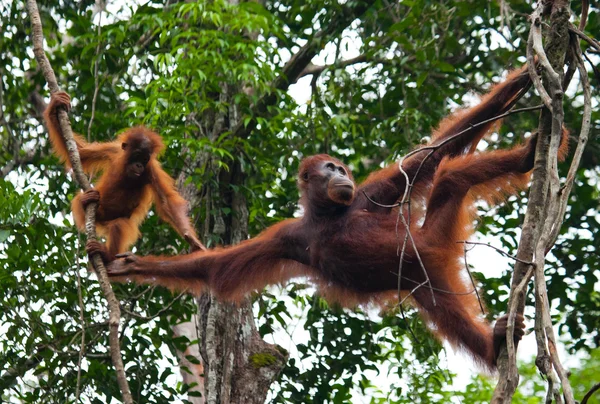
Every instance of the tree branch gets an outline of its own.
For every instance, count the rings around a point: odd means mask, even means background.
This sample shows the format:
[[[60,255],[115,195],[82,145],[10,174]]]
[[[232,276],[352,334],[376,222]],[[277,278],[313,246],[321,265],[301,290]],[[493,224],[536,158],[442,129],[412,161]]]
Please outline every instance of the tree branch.
[[[561,223],[559,198],[561,190],[559,182],[557,158],[562,136],[564,114],[563,109],[563,93],[561,75],[568,44],[569,8],[568,1],[561,0],[539,4],[532,16],[532,22],[527,51],[527,59],[531,63],[536,55],[543,69],[544,85],[534,71],[530,70],[536,88],[541,95],[547,108],[543,110],[540,119],[532,184],[517,257],[521,260],[534,262],[535,295],[536,299],[536,339],[538,343],[538,355],[536,362],[541,372],[545,374],[549,383],[548,398],[562,402],[560,391],[561,386],[567,403],[574,403],[572,390],[555,350],[555,339],[549,312],[549,306],[544,274],[544,267],[546,247],[552,238],[553,229]],[[519,377],[515,359],[515,348],[513,343],[514,321],[517,313],[523,313],[525,301],[520,285],[529,277],[530,267],[519,261],[515,265],[509,301],[509,318],[506,339],[506,347],[502,347],[498,358],[499,380],[491,403],[510,403],[517,386]],[[545,11],[550,13],[550,22],[546,47],[542,43],[542,15]]]
[[[581,404],[587,404],[588,401],[591,397],[596,391],[600,390],[600,383],[597,383],[589,390],[583,398],[581,402]]]
[[[37,366],[43,359],[43,352],[50,348],[44,347],[37,351],[28,358],[23,358],[14,366],[6,370],[0,378],[0,392],[7,390],[15,384],[17,379],[29,370]]]
[[[311,62],[307,65],[297,77],[296,81],[303,77],[310,75],[320,75],[324,70],[333,68],[337,68],[341,69],[351,65],[359,63],[363,63],[367,61],[367,56],[363,54],[353,58],[345,60],[329,65],[316,65]]]
[[[106,269],[99,254],[93,254],[90,258],[96,271],[101,288],[108,302],[109,314],[109,338],[112,363],[115,367],[117,378],[123,401],[128,404],[133,403],[132,398],[126,377],[120,351],[119,330],[120,313],[118,301],[115,296],[107,276]],[[27,6],[32,26],[32,39],[35,57],[43,72],[51,93],[59,92],[59,88],[55,75],[43,49],[43,33],[41,20],[36,1],[32,0],[27,0]],[[81,188],[85,191],[91,188],[90,184],[83,171],[77,146],[74,140],[70,122],[66,111],[61,109],[58,114],[61,131],[66,143],[70,161],[75,177]],[[95,218],[97,203],[91,203],[86,207],[85,216],[85,224],[87,240],[96,240],[95,223]]]
[[[593,48],[597,51],[600,52],[600,42],[597,40],[590,37],[583,32],[579,29],[574,26],[574,25],[570,24],[569,29],[569,31],[577,35],[584,40]]]

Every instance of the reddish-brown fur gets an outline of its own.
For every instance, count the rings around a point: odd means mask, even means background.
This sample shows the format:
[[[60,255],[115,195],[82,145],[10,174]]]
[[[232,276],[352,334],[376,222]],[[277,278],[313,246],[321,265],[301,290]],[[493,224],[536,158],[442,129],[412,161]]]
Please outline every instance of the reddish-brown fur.
[[[154,201],[159,216],[170,223],[176,231],[194,244],[196,248],[205,249],[198,239],[194,230],[187,216],[188,204],[176,191],[174,181],[161,167],[156,157],[164,148],[161,137],[147,128],[139,126],[128,129],[111,142],[99,143],[87,143],[81,135],[74,134],[83,169],[87,173],[94,174],[101,171],[101,175],[92,191],[78,194],[72,201],[72,211],[76,225],[81,231],[85,231],[85,204],[98,201],[96,216],[96,227],[98,234],[105,237],[107,241],[106,247],[97,242],[88,244],[88,252],[101,252],[105,261],[112,261],[116,254],[127,251],[140,235],[138,228],[145,218]],[[50,103],[44,114],[51,141],[56,154],[66,166],[70,167],[67,148],[58,123],[57,112],[59,108],[70,109],[70,97],[64,92],[59,92],[52,95]],[[131,165],[139,162],[142,172],[137,175],[129,176]],[[146,160],[135,159],[134,153],[145,153]]]
[[[173,288],[198,292],[206,288],[224,299],[237,300],[251,291],[298,276],[313,278],[325,295],[346,304],[376,302],[395,296],[398,286],[398,247],[404,238],[405,229],[397,224],[397,209],[381,206],[397,202],[405,192],[406,182],[396,163],[373,174],[362,184],[355,188],[349,169],[338,160],[326,155],[317,155],[304,160],[300,165],[299,180],[304,214],[302,218],[286,220],[269,228],[257,237],[235,246],[173,257],[140,257],[128,255],[108,266],[109,274],[120,280],[129,279],[139,282],[160,284]],[[461,262],[463,247],[456,241],[465,240],[472,234],[472,204],[475,192],[492,197],[526,186],[533,163],[536,135],[525,144],[509,150],[470,154],[492,125],[471,126],[507,111],[531,83],[524,68],[509,75],[505,82],[494,87],[478,106],[455,114],[443,121],[434,133],[430,145],[435,145],[464,130],[462,135],[438,149],[423,163],[429,149],[414,153],[402,163],[410,181],[414,179],[412,219],[410,225],[416,248],[408,244],[402,270],[401,289],[405,294],[425,279],[416,254],[420,255],[434,289],[435,303],[432,298],[432,290],[425,285],[414,292],[413,298],[436,333],[471,353],[476,360],[491,369],[495,367],[496,351],[505,334],[506,316],[498,320],[495,331],[484,319]],[[523,320],[518,318],[515,335],[519,340],[523,333]]]

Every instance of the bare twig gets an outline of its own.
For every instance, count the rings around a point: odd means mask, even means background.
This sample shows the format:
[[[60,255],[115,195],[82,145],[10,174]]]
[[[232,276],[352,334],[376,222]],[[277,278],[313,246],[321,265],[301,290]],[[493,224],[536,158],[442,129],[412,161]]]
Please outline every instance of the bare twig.
[[[391,205],[385,205],[377,203],[364,193],[368,200],[378,206],[392,208],[406,205],[407,209],[407,217],[404,217],[404,210],[400,209],[398,213],[398,219],[396,225],[396,235],[399,240],[398,226],[401,219],[405,229],[404,241],[401,248],[398,244],[399,253],[398,290],[399,300],[401,291],[402,268],[408,240],[410,240],[425,277],[425,281],[413,288],[408,295],[401,299],[399,304],[401,305],[419,288],[427,284],[432,292],[432,300],[435,306],[435,297],[432,286],[429,279],[427,271],[420,258],[419,253],[413,240],[409,225],[411,220],[411,196],[414,183],[418,176],[424,164],[433,154],[437,150],[441,147],[459,137],[468,131],[480,126],[519,112],[537,110],[543,108],[543,105],[518,109],[513,109],[489,119],[472,125],[468,128],[455,134],[436,144],[428,146],[424,146],[414,150],[403,157],[398,163],[400,172],[404,175],[406,184],[403,196],[398,203]],[[421,152],[429,150],[429,152],[420,163],[412,180],[408,178],[408,175],[403,167],[403,162],[409,157],[417,153]],[[514,104],[521,97],[516,97]],[[480,305],[483,311],[480,299],[479,301]],[[478,291],[476,296],[479,298]]]
[[[581,402],[581,404],[587,404],[588,401],[596,391],[600,390],[600,383],[597,383],[586,393]]]
[[[519,301],[519,299],[514,298],[509,304],[509,316],[507,324],[507,334],[506,341],[508,353],[509,368],[516,367],[516,348],[514,342],[514,327]],[[535,265],[529,264],[525,275],[521,280],[513,289],[511,295],[518,296],[524,299],[526,287],[534,272]]]
[[[310,62],[299,75],[296,80],[309,75],[315,75],[317,76],[323,73],[325,70],[334,68],[335,69],[342,69],[348,66],[360,63],[363,63],[367,61],[367,57],[363,54],[353,58],[337,62],[331,65],[316,65]]]
[[[427,272],[420,258],[409,227],[411,211],[411,196],[414,183],[418,176],[424,164],[433,154],[437,150],[444,145],[459,137],[468,131],[474,128],[502,118],[515,113],[525,111],[536,110],[542,108],[542,106],[534,106],[515,110],[511,110],[492,118],[472,125],[468,128],[453,135],[434,145],[421,147],[405,155],[398,163],[400,171],[405,178],[406,186],[403,197],[397,204],[388,207],[407,205],[407,218],[405,218],[402,208],[398,213],[398,219],[396,225],[396,236],[399,237],[398,232],[398,226],[400,217],[405,227],[405,235],[402,247],[399,261],[398,282],[398,293],[400,297],[401,288],[402,268],[408,239],[410,238],[414,249],[425,276],[425,282],[412,289],[408,296],[404,297],[400,302],[400,305],[420,287],[428,283],[432,291],[432,300],[435,306],[435,298]],[[403,168],[403,163],[408,157],[425,150],[431,150],[420,163],[411,182],[408,175]],[[514,104],[521,97],[516,97]],[[372,201],[368,196],[368,200]]]
[[[569,27],[569,31],[574,33],[584,40],[593,48],[597,51],[600,52],[600,43],[599,41],[595,39],[590,37],[580,30],[573,25],[571,24]]]
[[[115,296],[107,276],[106,269],[100,255],[96,253],[90,257],[98,276],[99,283],[108,302],[109,310],[109,339],[112,363],[115,367],[117,378],[123,401],[128,404],[133,402],[126,376],[120,351],[119,330],[120,313],[118,301]],[[43,49],[43,31],[36,0],[27,0],[27,6],[32,26],[32,39],[35,57],[43,72],[52,94],[60,90],[55,75]],[[57,112],[61,131],[66,143],[70,161],[76,180],[84,191],[90,189],[90,184],[82,169],[79,153],[73,135],[67,112],[63,108]],[[91,203],[86,207],[85,218],[85,227],[88,240],[96,240],[95,223],[95,215],[98,203]]]
[[[574,62],[578,66],[581,84],[583,89],[584,99],[584,108],[582,120],[582,125],[578,139],[578,141],[564,185],[561,188],[558,195],[560,199],[558,203],[559,207],[557,214],[556,221],[553,225],[548,241],[545,247],[545,251],[548,252],[554,244],[559,234],[561,225],[567,208],[569,195],[572,189],[583,153],[585,147],[587,143],[590,129],[592,108],[591,105],[591,91],[586,69],[581,54],[581,49],[577,41],[573,41],[573,52],[576,58]]]
[[[469,291],[463,292],[456,292],[451,290],[435,287],[428,285],[423,285],[423,287],[430,289],[434,291],[450,295],[463,296],[469,295],[475,293],[474,289]],[[422,284],[421,283],[421,282],[408,277],[404,275],[402,275],[402,279],[403,279],[416,285]]]
[[[511,255],[500,249],[487,243],[478,242],[466,241],[457,241],[457,243],[462,243],[472,245],[477,245],[486,246],[495,250],[501,254],[518,262],[520,262],[527,265],[534,265],[534,263],[529,261],[522,260],[520,259],[515,256]]]
[[[413,247],[416,257],[423,272],[425,280],[420,284],[409,292],[409,294],[402,299],[399,304],[401,305],[419,288],[424,285],[428,285],[432,287],[432,285],[428,274],[419,252],[417,248],[408,224],[403,214],[399,211],[399,219],[400,217],[406,230],[405,237],[405,245],[408,238],[409,239]],[[432,302],[435,307],[436,302],[435,295],[433,289],[431,289]],[[404,261],[401,255],[400,260],[401,264]],[[402,272],[399,272],[400,277]],[[403,253],[404,255],[404,248]]]
[[[169,302],[169,304],[150,316],[143,316],[132,311],[122,308],[122,311],[127,315],[133,318],[144,321],[149,321],[160,316],[164,313],[168,311],[176,302],[180,300],[182,296],[189,291],[185,290],[176,297]]]
[[[464,261],[464,265],[469,275],[470,280],[479,303],[482,314],[485,315],[485,311],[476,284],[471,272],[467,259],[467,245],[468,244],[464,243],[463,250]]]
[[[400,171],[405,177],[406,183],[408,184],[404,195],[399,202],[389,205],[379,203],[370,198],[363,190],[363,193],[369,201],[377,206],[385,208],[393,208],[401,206],[404,204],[410,204],[410,189],[424,162],[430,158],[433,153],[441,147],[449,143],[458,138],[468,131],[478,127],[514,114],[522,112],[540,110],[545,107],[542,105],[536,105],[536,106],[513,109],[491,118],[469,126],[470,127],[451,136],[450,136],[441,142],[433,145],[420,147],[403,156],[398,163]],[[418,168],[412,181],[408,178],[408,174],[403,170],[403,163],[408,157],[427,150],[431,151],[426,155]]]
[[[542,11],[542,7],[538,7],[532,16],[533,22],[531,27],[527,45],[527,57],[529,73],[534,85],[540,96],[544,104],[548,110],[552,111],[552,102],[550,97],[542,83],[539,74],[538,74],[534,64],[534,52],[538,50],[541,42],[541,22],[540,18]],[[549,63],[544,53],[544,61],[540,60],[542,66],[546,67]]]
[[[596,67],[595,63],[592,62],[588,56],[587,53],[583,52],[583,55],[584,57],[590,65],[594,73],[595,78],[600,82],[600,70]]]
[[[582,9],[579,26],[579,30],[583,31],[587,23],[589,8],[589,0],[583,0],[582,3]]]
[[[541,105],[538,105],[536,106],[528,107],[517,109],[510,110],[504,113],[491,118],[469,126],[470,127],[458,133],[447,138],[443,141],[437,144],[429,146],[424,146],[414,150],[409,153],[403,157],[399,164],[402,171],[402,162],[409,157],[417,153],[427,150],[435,151],[436,150],[459,137],[465,133],[477,127],[506,117],[518,113],[528,111],[540,110],[545,106]],[[424,159],[424,161],[428,159],[432,153],[429,153]],[[423,166],[421,165],[419,169]]]
[[[82,361],[85,351],[85,343],[86,325],[84,311],[84,306],[82,294],[82,290],[80,272],[80,263],[79,259],[80,253],[79,249],[80,245],[80,235],[77,230],[77,248],[75,272],[76,273],[77,283],[78,299],[80,311],[81,337],[80,349],[78,357],[77,374],[77,382],[76,386],[75,403],[79,402],[80,391],[81,381],[81,369]]]

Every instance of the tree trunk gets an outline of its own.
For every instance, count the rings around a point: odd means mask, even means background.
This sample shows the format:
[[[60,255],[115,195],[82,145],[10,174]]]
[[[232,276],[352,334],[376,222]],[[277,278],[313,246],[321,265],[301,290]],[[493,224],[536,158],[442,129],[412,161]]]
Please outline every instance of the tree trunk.
[[[207,292],[198,299],[198,310],[195,334],[188,338],[192,341],[197,340],[199,350],[190,347],[185,351],[192,354],[199,351],[201,366],[203,370],[203,383],[198,383],[204,399],[194,403],[264,403],[271,384],[277,377],[287,360],[286,355],[275,346],[262,340],[255,326],[251,302],[248,298],[238,305],[219,301]],[[247,202],[243,195],[233,190],[241,189],[245,179],[239,161],[229,161],[229,170],[220,169],[217,164],[212,164],[213,156],[206,154],[186,163],[191,167],[207,167],[210,176],[219,179],[217,188],[205,183],[199,199],[197,184],[183,185],[184,177],[180,176],[178,184],[183,196],[191,203],[192,209],[202,208],[207,212],[203,225],[203,241],[208,240],[208,236],[219,237],[223,245],[239,243],[248,237],[248,215]],[[234,87],[224,83],[219,98],[221,102],[230,104],[229,110],[225,113],[209,111],[196,121],[202,122],[202,129],[198,132],[206,134],[213,140],[236,125],[240,115],[232,99],[237,92],[242,90],[242,84]],[[227,215],[222,214],[226,207],[231,213]],[[174,329],[177,336],[181,329]],[[180,363],[185,366],[184,360]]]

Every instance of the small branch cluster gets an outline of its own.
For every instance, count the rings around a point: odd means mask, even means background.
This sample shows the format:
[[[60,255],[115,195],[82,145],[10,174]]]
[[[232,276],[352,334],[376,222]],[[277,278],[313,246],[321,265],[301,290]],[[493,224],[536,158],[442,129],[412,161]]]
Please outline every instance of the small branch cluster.
[[[374,201],[367,195],[365,195],[370,202],[380,206],[389,208],[400,207],[396,227],[396,233],[399,241],[398,250],[399,261],[398,280],[398,293],[400,296],[401,284],[401,280],[404,279],[411,281],[402,275],[402,268],[405,256],[406,249],[409,239],[415,252],[421,268],[424,274],[425,280],[414,287],[404,298],[400,299],[400,306],[420,288],[425,287],[431,290],[433,305],[436,301],[433,291],[437,289],[432,287],[426,268],[422,261],[415,243],[413,239],[409,223],[411,223],[411,204],[412,190],[422,168],[425,163],[438,149],[460,137],[470,130],[490,123],[520,112],[532,111],[542,109],[543,105],[538,106],[528,107],[517,109],[511,109],[506,112],[472,125],[466,129],[457,133],[434,145],[426,146],[414,150],[403,157],[398,164],[400,172],[404,175],[407,186],[403,196],[399,202],[393,205],[382,205]],[[408,175],[403,167],[403,162],[412,155],[426,151],[429,151],[420,163],[412,180],[409,179]],[[465,265],[470,277],[473,287],[473,291],[468,293],[476,293],[482,312],[484,311],[482,303],[473,278],[467,265]],[[399,224],[401,221],[405,231],[405,236],[401,246],[399,238]],[[515,102],[521,97],[516,97],[513,103],[513,107]],[[406,217],[404,211],[403,206],[406,206]],[[500,251],[502,253],[510,257],[507,253]],[[466,245],[467,241],[462,241]],[[466,260],[466,250],[465,252],[465,262]],[[516,257],[514,259],[520,261]]]

